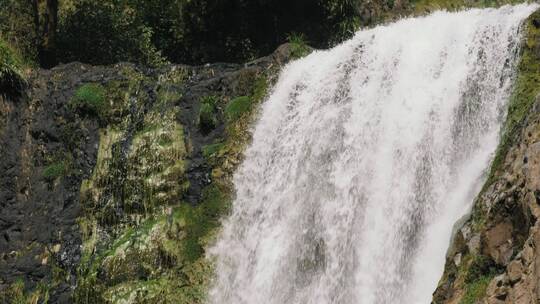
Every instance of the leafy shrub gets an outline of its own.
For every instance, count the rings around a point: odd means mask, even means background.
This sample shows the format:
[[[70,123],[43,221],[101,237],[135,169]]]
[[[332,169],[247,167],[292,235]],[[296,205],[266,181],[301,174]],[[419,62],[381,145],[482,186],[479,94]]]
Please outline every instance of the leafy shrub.
[[[37,37],[36,32],[34,29],[35,24],[32,15],[32,5],[30,5],[30,1],[14,0],[0,0],[0,41],[2,39],[19,52],[21,60],[23,58],[26,64],[28,59],[28,61],[36,61],[38,56],[36,45]]]
[[[327,47],[350,37],[360,25],[372,24],[394,8],[394,1],[329,0],[325,1],[303,0],[289,1],[267,0],[104,0],[69,0],[59,2],[59,18],[56,55],[59,62],[79,61],[92,64],[110,64],[122,61],[128,61],[149,65],[160,65],[167,60],[179,63],[197,64],[216,61],[241,62],[271,53],[279,45],[286,41],[287,34],[292,32],[303,33],[314,47]],[[37,59],[38,53],[36,46],[40,35],[35,26],[32,5],[22,0],[0,0],[0,34],[6,37],[28,58]],[[43,4],[38,10],[43,15]]]
[[[159,66],[166,62],[152,40],[155,29],[145,24],[139,15],[146,11],[141,7],[134,5],[129,1],[93,1],[83,0],[78,2],[71,14],[67,14],[63,20],[61,20],[58,45],[59,60],[63,62],[78,61],[93,64],[110,64],[122,61],[129,61],[152,66]]]
[[[72,106],[88,111],[96,115],[102,115],[105,111],[106,104],[105,99],[106,93],[104,88],[99,84],[90,83],[82,86],[77,89],[71,102]]]

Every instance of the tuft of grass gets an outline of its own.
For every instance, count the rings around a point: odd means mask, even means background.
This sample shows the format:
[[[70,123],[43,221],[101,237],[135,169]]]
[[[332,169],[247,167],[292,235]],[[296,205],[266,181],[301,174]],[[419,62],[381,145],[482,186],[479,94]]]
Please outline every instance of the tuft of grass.
[[[66,173],[67,175],[67,167],[65,162],[58,162],[50,165],[45,168],[43,172],[43,177],[47,179],[51,179],[52,180],[65,175]]]
[[[311,53],[312,49],[309,46],[304,35],[300,33],[292,33],[288,35],[287,39],[291,46],[291,56],[293,59],[297,59],[306,56]]]
[[[251,98],[247,96],[242,96],[235,98],[229,102],[225,110],[225,114],[227,121],[231,122],[236,120],[242,116],[242,115],[250,110],[253,103]]]
[[[72,105],[78,108],[81,108],[92,113],[96,115],[101,115],[105,113],[106,109],[106,90],[102,85],[94,83],[89,83],[83,85],[77,89],[71,101]]]
[[[0,37],[0,94],[15,94],[20,92],[24,85],[25,81],[23,76],[22,69],[23,64],[22,60],[12,48],[4,41]]]
[[[478,278],[475,282],[469,283],[466,287],[466,291],[463,297],[460,302],[460,304],[475,304],[485,296],[487,288],[490,282],[493,278],[493,276],[485,276]]]
[[[201,98],[201,106],[199,112],[199,119],[198,123],[200,128],[203,133],[208,133],[217,127],[218,121],[217,115],[218,109],[217,105],[219,100],[217,96],[207,96]]]

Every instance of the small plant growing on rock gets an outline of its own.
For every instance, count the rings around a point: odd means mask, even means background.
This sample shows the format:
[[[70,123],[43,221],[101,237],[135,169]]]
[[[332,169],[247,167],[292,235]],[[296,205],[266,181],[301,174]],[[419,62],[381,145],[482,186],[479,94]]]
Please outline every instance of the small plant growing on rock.
[[[200,128],[202,132],[206,134],[213,130],[217,126],[218,120],[217,114],[218,110],[217,104],[219,99],[215,96],[207,96],[202,98],[201,99],[201,107],[199,111],[199,119],[198,123]]]
[[[460,304],[473,304],[477,303],[485,296],[487,288],[489,284],[493,277],[494,276],[484,276],[479,278],[475,281],[467,285],[465,294],[461,300]]]
[[[225,114],[227,121],[231,122],[236,120],[241,117],[244,113],[248,112],[251,107],[252,103],[252,99],[250,97],[246,96],[242,96],[234,99],[230,101],[225,110]]]
[[[67,172],[67,167],[65,162],[58,162],[50,165],[45,168],[43,172],[43,177],[50,180],[53,180],[57,178],[66,174]]]
[[[75,93],[71,102],[71,105],[75,107],[91,113],[97,115],[102,115],[105,111],[106,104],[105,102],[106,92],[102,85],[98,84],[91,83],[80,86]]]
[[[287,39],[291,46],[291,56],[293,59],[297,59],[303,57],[307,55],[311,52],[311,48],[308,45],[304,35],[300,33],[291,33],[287,38]]]

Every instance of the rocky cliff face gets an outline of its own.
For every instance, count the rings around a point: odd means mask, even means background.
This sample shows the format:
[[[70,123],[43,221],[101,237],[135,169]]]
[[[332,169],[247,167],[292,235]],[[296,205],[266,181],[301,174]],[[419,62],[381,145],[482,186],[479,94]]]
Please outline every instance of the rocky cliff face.
[[[459,303],[463,304],[484,303],[495,304],[512,303],[527,304],[540,302],[540,224],[537,220],[540,216],[540,100],[538,96],[540,85],[540,12],[536,11],[527,21],[525,38],[514,91],[510,104],[505,133],[495,160],[492,166],[489,179],[475,202],[471,215],[461,223],[456,224],[457,230],[448,252],[444,275],[434,295],[433,303]]]
[[[0,96],[0,223],[0,303],[73,303],[199,303],[204,295],[212,266],[205,256],[205,244],[211,240],[221,215],[226,212],[232,194],[231,175],[241,158],[243,148],[250,139],[249,125],[255,116],[257,107],[281,65],[288,61],[295,48],[285,44],[272,55],[244,65],[218,64],[196,67],[175,65],[153,70],[126,64],[97,67],[74,63],[34,73],[22,94],[7,94]]]

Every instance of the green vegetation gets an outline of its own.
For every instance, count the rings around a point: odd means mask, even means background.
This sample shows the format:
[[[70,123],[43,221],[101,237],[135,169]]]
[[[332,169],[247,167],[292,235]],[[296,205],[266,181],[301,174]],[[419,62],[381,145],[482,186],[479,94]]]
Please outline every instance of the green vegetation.
[[[246,96],[243,96],[235,98],[228,103],[226,108],[225,109],[225,114],[227,121],[231,122],[236,120],[242,116],[245,113],[249,111],[252,105],[252,100],[250,97]]]
[[[485,296],[487,288],[490,282],[493,278],[493,276],[484,276],[479,278],[473,282],[466,285],[465,293],[460,302],[460,304],[475,304]]]
[[[80,284],[76,294],[76,303],[94,303],[107,299],[114,303],[124,299],[134,297],[145,303],[202,303],[211,274],[211,261],[204,256],[204,248],[215,233],[219,225],[219,219],[228,209],[230,199],[218,187],[210,186],[203,191],[203,198],[199,206],[194,207],[183,203],[173,209],[170,214],[149,218],[135,227],[128,227],[105,249],[97,254],[86,250],[81,262],[82,268]],[[138,294],[142,288],[147,289],[147,293]],[[103,276],[98,280],[98,272]]]
[[[15,93],[19,91],[24,83],[24,78],[22,74],[22,61],[18,54],[3,40],[0,37],[0,92]]]
[[[274,0],[194,0],[106,0],[102,1],[86,0],[69,0],[57,2],[57,6],[49,6],[58,14],[58,22],[50,24],[51,19],[45,5],[39,4],[35,10],[32,4],[39,0],[0,0],[0,35],[23,52],[24,57],[48,66],[52,63],[78,61],[93,64],[110,64],[122,61],[128,61],[153,66],[160,66],[167,62],[195,64],[210,62],[242,62],[269,54],[278,46],[286,41],[290,33],[297,33],[317,48],[326,48],[351,37],[359,28],[371,26],[392,19],[411,14],[424,14],[437,9],[455,10],[460,8],[494,6],[510,3],[524,2],[519,0],[418,0],[403,1],[385,0],[372,1],[350,0],[327,0],[323,1],[301,0],[286,2]]]
[[[202,149],[203,156],[206,158],[209,158],[220,151],[224,146],[224,144],[222,143],[215,143],[217,144],[212,144],[204,146]]]
[[[182,80],[184,72],[172,70],[158,76],[159,84],[155,89],[156,95],[146,94],[141,88],[157,84],[155,79],[148,79],[135,70],[127,69],[121,72],[128,79],[109,83],[105,87],[110,104],[105,125],[100,131],[100,141],[96,165],[91,176],[81,184],[81,204],[85,213],[79,220],[83,243],[82,257],[78,272],[74,303],[203,303],[212,270],[211,262],[204,256],[204,248],[219,224],[218,219],[226,210],[229,200],[227,192],[216,186],[210,186],[203,190],[202,197],[195,206],[184,202],[183,198],[189,186],[186,173],[187,150],[183,127],[177,120],[179,109],[175,104],[181,94],[177,86]],[[200,101],[217,107],[218,97],[205,97]],[[129,139],[127,150],[123,153],[117,148]],[[138,102],[134,104],[129,101],[136,98]]]
[[[44,169],[43,173],[43,177],[47,179],[51,179],[52,180],[65,175],[66,173],[67,175],[67,166],[65,162],[61,161],[62,162],[58,162],[51,164]]]
[[[42,303],[47,304],[49,300],[49,291],[46,285],[40,283],[33,292],[29,292],[25,291],[25,285],[23,279],[17,280],[5,289],[0,292],[0,303],[21,304],[27,304]]]
[[[192,262],[203,257],[204,251],[205,240],[213,231],[219,227],[219,221],[221,217],[229,208],[231,199],[216,186],[213,185],[206,188],[203,192],[203,198],[201,204],[195,208],[190,207],[184,208],[183,213],[185,217],[186,227],[186,237],[184,245],[184,254],[186,259]]]
[[[278,46],[286,41],[289,33],[303,33],[308,41],[318,48],[328,47],[349,37],[361,26],[367,26],[381,19],[383,13],[397,9],[392,1],[329,0],[325,1],[299,0],[290,2],[258,0],[157,0],[153,1],[139,0],[74,0],[41,2],[37,0],[0,0],[0,34],[22,51],[25,57],[50,68],[56,62],[79,61],[92,64],[108,64],[125,61],[158,66],[168,61],[180,63],[197,64],[208,62],[241,62],[269,54]]]
[[[453,284],[452,289],[456,291],[460,289],[464,291],[460,300],[459,304],[475,304],[485,296],[487,287],[492,279],[496,276],[504,272],[504,267],[496,265],[490,257],[485,255],[476,255],[468,252],[463,255],[458,267],[452,261],[446,264],[444,274],[440,282],[447,284],[447,282]],[[433,299],[434,303],[445,303],[445,295],[448,296],[444,288],[436,291]]]
[[[493,261],[487,256],[482,255],[478,255],[472,257],[469,262],[467,267],[464,279],[467,284],[473,283],[479,280],[483,277],[488,276],[492,276],[496,274],[497,270]]]
[[[219,99],[215,96],[208,96],[201,98],[201,106],[199,112],[199,118],[198,123],[200,128],[203,133],[208,133],[213,130],[216,126],[218,122],[218,116],[217,118],[218,110],[218,103]]]
[[[303,57],[307,55],[311,52],[311,49],[308,44],[306,40],[305,35],[296,33],[293,33],[288,36],[287,40],[291,45],[291,56],[295,59]]]
[[[71,105],[76,108],[80,108],[93,114],[98,116],[104,114],[106,106],[106,91],[102,85],[93,83],[88,83],[90,84],[85,84],[77,89],[71,101]]]

